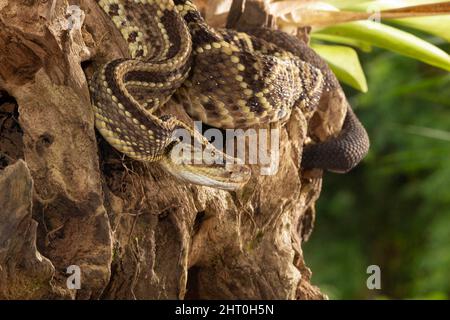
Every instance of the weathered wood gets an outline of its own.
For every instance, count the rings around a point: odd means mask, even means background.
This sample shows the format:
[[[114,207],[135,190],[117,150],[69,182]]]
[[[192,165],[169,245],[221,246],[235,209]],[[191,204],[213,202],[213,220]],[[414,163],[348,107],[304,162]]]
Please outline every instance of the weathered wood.
[[[32,204],[33,182],[25,161],[20,160],[0,173],[0,206],[0,299],[32,299],[48,297],[51,290],[50,281],[53,277],[55,270],[51,262],[40,254],[36,247],[36,236],[37,222],[32,219]]]

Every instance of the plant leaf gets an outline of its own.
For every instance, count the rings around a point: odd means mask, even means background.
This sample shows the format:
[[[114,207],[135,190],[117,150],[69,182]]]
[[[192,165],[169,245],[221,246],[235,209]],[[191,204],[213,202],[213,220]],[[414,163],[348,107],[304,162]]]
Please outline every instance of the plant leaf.
[[[416,17],[397,19],[388,19],[393,23],[423,31],[442,38],[449,42],[450,42],[450,15],[439,15],[441,16],[420,17]],[[379,0],[375,1],[366,2],[355,4],[353,1],[353,5],[346,7],[346,9],[362,11],[368,11],[392,9],[415,5],[437,3],[442,2],[442,0]],[[382,14],[380,18],[384,18]]]
[[[352,48],[344,46],[330,45],[325,45],[312,43],[311,46],[315,51],[327,61],[331,68],[338,78],[338,79],[354,88],[363,92],[367,92],[367,82],[359,60],[356,51]]]
[[[446,41],[450,42],[450,16],[435,16],[431,17],[409,18],[401,19],[389,20],[396,24],[420,30],[439,37],[446,40]]]
[[[328,27],[320,31],[322,33],[353,38],[358,40],[367,42],[373,45],[399,53],[406,56],[411,57],[437,67],[450,71],[450,56],[439,48],[411,34],[393,27],[370,21],[359,21]]]
[[[411,134],[418,135],[425,137],[441,140],[450,142],[450,132],[433,128],[418,126],[409,125],[404,128],[406,132]]]
[[[311,34],[311,39],[327,41],[332,42],[339,44],[343,44],[357,48],[364,52],[370,52],[372,51],[372,47],[369,43],[362,41],[346,37],[339,36],[326,34],[323,34],[319,32],[315,32]]]

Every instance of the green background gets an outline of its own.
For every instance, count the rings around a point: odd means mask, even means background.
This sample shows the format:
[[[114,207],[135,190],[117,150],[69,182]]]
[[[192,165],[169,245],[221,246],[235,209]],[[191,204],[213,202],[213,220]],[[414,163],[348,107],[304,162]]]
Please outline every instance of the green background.
[[[312,283],[319,286],[331,299],[408,299],[412,298],[431,299],[450,299],[450,73],[384,50],[375,50],[369,54],[361,54],[362,64],[368,80],[369,93],[359,93],[347,87],[344,88],[348,98],[367,130],[371,139],[370,153],[361,165],[345,176],[326,172],[324,179],[322,194],[317,204],[317,213],[315,229],[310,239],[304,246],[306,262],[313,272]],[[368,290],[366,284],[368,276],[366,270],[369,265],[378,265],[381,269],[381,290]],[[449,53],[449,45],[429,37],[428,39]]]

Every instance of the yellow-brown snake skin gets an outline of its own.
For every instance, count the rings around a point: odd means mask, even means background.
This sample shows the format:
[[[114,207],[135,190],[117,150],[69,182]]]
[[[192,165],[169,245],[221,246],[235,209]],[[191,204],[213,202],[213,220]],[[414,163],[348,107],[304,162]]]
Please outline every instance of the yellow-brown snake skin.
[[[282,33],[264,29],[241,33],[227,29],[215,30],[207,25],[191,1],[179,0],[97,0],[98,4],[110,18],[128,43],[130,58],[111,61],[97,71],[90,83],[91,93],[98,130],[113,147],[132,158],[143,161],[159,161],[169,152],[173,140],[173,131],[177,128],[185,128],[206,145],[207,141],[173,116],[156,117],[154,113],[175,93],[191,117],[213,127],[222,128],[247,128],[252,126],[287,120],[294,107],[312,111],[317,105],[323,90],[339,84],[326,65],[314,52],[294,38]],[[332,140],[306,148],[303,163],[304,167],[346,171],[357,164],[367,152],[368,146],[367,134],[350,109],[342,135]],[[229,173],[231,180],[240,174]]]

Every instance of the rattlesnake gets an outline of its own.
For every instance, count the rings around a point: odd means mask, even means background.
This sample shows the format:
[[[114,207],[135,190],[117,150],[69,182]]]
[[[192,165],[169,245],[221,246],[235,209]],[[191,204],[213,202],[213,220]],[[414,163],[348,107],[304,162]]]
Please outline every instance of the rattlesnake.
[[[157,117],[154,112],[162,106],[175,94],[190,116],[210,126],[223,129],[232,128],[245,128],[288,120],[293,107],[309,112],[317,107],[323,92],[339,86],[335,77],[326,64],[315,52],[295,38],[279,31],[264,29],[249,30],[245,33],[227,29],[214,29],[210,27],[190,0],[97,0],[98,4],[111,19],[128,44],[130,58],[118,59],[103,65],[89,82],[98,130],[113,147],[132,158],[142,161],[158,161],[170,172],[179,178],[194,183],[225,189],[235,189],[241,186],[249,179],[250,171],[246,166],[234,163],[193,165],[174,162],[170,155],[175,145],[181,142],[174,138],[174,130],[181,128],[186,130],[206,148],[211,144],[199,133],[172,116]],[[347,171],[358,163],[366,155],[369,144],[366,132],[349,106],[341,135],[328,141],[306,146],[302,163],[303,167]]]

